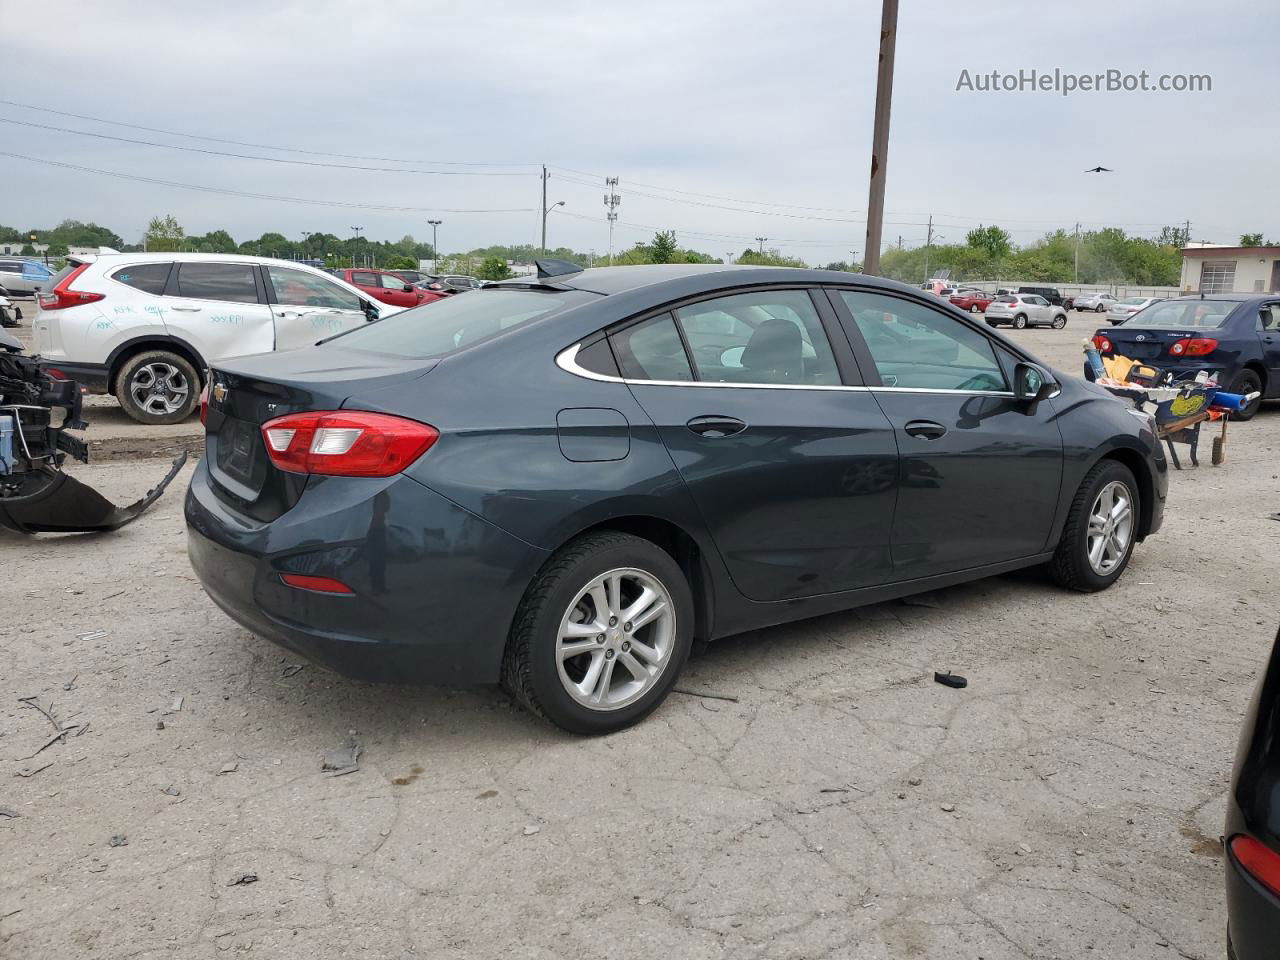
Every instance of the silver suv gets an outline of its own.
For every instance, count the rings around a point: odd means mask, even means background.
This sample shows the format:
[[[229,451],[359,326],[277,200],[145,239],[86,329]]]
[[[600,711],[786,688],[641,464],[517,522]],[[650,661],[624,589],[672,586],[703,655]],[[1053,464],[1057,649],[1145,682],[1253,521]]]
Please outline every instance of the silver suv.
[[[53,275],[51,270],[36,260],[20,257],[0,257],[0,286],[13,295],[34,297],[36,293],[47,288]]]

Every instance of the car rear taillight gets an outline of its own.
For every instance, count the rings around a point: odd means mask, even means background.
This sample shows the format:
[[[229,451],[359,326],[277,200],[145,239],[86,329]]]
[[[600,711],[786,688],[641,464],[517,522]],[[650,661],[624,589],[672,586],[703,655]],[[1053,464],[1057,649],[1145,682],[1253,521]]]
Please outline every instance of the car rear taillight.
[[[207,425],[207,420],[209,396],[210,391],[209,384],[206,382],[201,391],[199,398],[199,418],[202,425]]]
[[[333,578],[309,575],[291,574],[281,574],[280,579],[285,585],[296,588],[316,592],[343,595],[353,595],[354,591],[348,586],[340,581]]]
[[[105,299],[105,295],[101,293],[77,291],[70,289],[72,282],[88,268],[89,264],[85,263],[77,266],[48,292],[38,294],[39,307],[43,310],[56,310],[96,302]]]
[[[1246,872],[1275,895],[1280,896],[1280,855],[1253,838],[1245,835],[1237,835],[1230,839],[1229,845],[1232,853]]]
[[[389,477],[403,470],[430,448],[438,438],[439,432],[432,426],[392,415],[354,411],[312,411],[286,415],[266,422],[261,429],[268,456],[276,467],[290,473],[356,477]]]
[[[1112,353],[1114,348],[1112,342],[1106,337],[1099,334],[1092,337],[1092,343],[1099,353]]]
[[[1169,353],[1174,356],[1184,356],[1193,357],[1204,356],[1216,350],[1219,341],[1212,338],[1185,338],[1170,344]]]

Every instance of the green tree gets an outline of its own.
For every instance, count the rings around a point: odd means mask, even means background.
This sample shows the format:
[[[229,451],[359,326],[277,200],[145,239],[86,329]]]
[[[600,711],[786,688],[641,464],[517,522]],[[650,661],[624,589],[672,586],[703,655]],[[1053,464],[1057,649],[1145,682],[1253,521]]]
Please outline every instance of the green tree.
[[[227,231],[219,229],[211,231],[202,237],[189,237],[188,241],[198,252],[209,253],[232,253],[237,251],[237,246],[234,240]]]
[[[418,259],[409,256],[399,255],[392,255],[387,258],[383,265],[383,269],[391,270],[404,269],[418,269]]]
[[[186,240],[183,228],[171,214],[163,217],[156,216],[152,218],[144,235],[144,243],[147,250],[155,252],[169,252],[182,250],[186,244]]]
[[[659,231],[655,235],[651,245],[651,263],[669,263],[677,261],[679,250],[673,231]]]
[[[969,231],[966,236],[966,242],[969,247],[984,251],[991,259],[996,260],[1002,259],[1009,254],[1012,248],[1011,236],[1007,232],[995,225],[987,226],[981,226]]]
[[[1257,247],[1263,245],[1263,233],[1247,233],[1240,236],[1238,244],[1242,247]]]
[[[737,258],[737,263],[759,266],[777,266],[802,268],[808,266],[805,262],[797,258],[784,256],[777,248],[772,248],[762,253],[747,247]]]
[[[505,259],[495,256],[489,256],[484,258],[476,272],[477,279],[492,281],[507,279],[513,275]]]

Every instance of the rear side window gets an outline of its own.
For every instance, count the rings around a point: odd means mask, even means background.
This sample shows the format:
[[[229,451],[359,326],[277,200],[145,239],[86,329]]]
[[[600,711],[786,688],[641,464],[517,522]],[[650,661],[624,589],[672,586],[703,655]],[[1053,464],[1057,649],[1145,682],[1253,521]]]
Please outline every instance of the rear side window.
[[[467,297],[450,297],[394,314],[376,322],[359,327],[326,342],[337,342],[347,348],[412,357],[442,357],[528,323],[596,299],[596,295],[580,291],[563,291],[492,288]]]
[[[690,363],[671,314],[662,314],[629,327],[610,336],[615,354],[624,377],[637,380],[690,381],[694,380]]]
[[[245,264],[211,263],[181,263],[178,267],[177,295],[187,298],[246,303],[257,303],[258,299],[252,266]]]
[[[162,295],[168,279],[172,264],[168,262],[132,265],[118,269],[110,276],[114,280],[149,294]]]
[[[677,316],[691,351],[700,381],[784,385],[839,385],[840,377],[829,342],[808,293],[800,290],[752,292],[695,303],[678,309]]]
[[[351,282],[356,285],[362,286],[375,287],[379,286],[377,275],[370,272],[353,272]]]

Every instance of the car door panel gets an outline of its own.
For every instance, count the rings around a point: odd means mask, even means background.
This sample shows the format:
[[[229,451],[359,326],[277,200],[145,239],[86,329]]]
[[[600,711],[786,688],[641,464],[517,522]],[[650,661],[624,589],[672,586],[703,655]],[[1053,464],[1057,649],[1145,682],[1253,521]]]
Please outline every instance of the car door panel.
[[[294,268],[272,265],[264,266],[272,307],[276,350],[283,350],[304,347],[368,321],[359,297],[323,276]]]
[[[888,539],[896,494],[897,447],[892,428],[869,391],[844,385],[831,359],[825,331],[810,326],[805,344],[789,343],[799,367],[772,359],[760,345],[785,343],[793,305],[810,325],[818,321],[807,292],[792,291],[776,296],[764,322],[740,309],[739,296],[712,301],[701,316],[706,323],[679,336],[671,314],[663,314],[610,337],[636,400],[651,418],[697,506],[737,589],[752,601],[779,601],[859,588],[884,582],[892,573]],[[694,381],[687,348],[712,369],[736,382]],[[810,383],[783,382],[796,371]],[[731,361],[730,367],[715,367],[719,356]],[[643,351],[643,367],[636,370],[637,353]],[[808,356],[816,345],[827,353]],[[772,377],[778,382],[750,382]]]
[[[154,312],[170,333],[193,346],[207,364],[228,357],[268,352],[274,349],[274,329],[271,310],[267,303],[249,297],[261,298],[260,285],[253,265],[194,262],[183,261],[171,274],[164,296],[142,309]],[[227,296],[234,296],[242,299],[221,299]]]
[[[1001,348],[975,326],[916,301],[867,291],[840,291],[833,299],[873,394],[895,430],[900,456],[899,488],[891,537],[895,580],[917,579],[1036,555],[1044,550],[1051,530],[1062,473],[1062,441],[1049,400],[1033,408],[1016,401],[1007,386],[1010,372]],[[874,385],[892,379],[894,386]]]
[[[1260,309],[1258,318],[1256,322],[1258,339],[1263,363],[1267,370],[1268,395],[1273,397],[1280,394],[1280,301],[1264,304]]]

